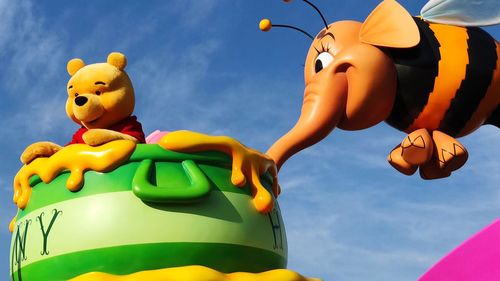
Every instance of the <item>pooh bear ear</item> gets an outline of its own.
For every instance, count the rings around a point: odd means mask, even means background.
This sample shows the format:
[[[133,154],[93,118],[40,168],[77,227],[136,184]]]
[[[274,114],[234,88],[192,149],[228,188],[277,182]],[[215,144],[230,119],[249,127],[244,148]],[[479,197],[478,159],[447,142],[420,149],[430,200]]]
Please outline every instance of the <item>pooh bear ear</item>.
[[[417,45],[420,41],[420,33],[416,24],[412,17],[400,4],[393,0],[384,0],[375,8],[362,25],[359,36],[361,42],[381,47],[400,48],[409,48]]]
[[[109,54],[107,59],[107,63],[112,65],[119,69],[120,70],[124,70],[127,64],[127,60],[124,54],[117,52],[113,52]]]
[[[75,59],[71,59],[67,64],[67,72],[68,72],[70,76],[72,76],[80,69],[85,66],[85,65],[84,61],[78,58],[73,58]]]

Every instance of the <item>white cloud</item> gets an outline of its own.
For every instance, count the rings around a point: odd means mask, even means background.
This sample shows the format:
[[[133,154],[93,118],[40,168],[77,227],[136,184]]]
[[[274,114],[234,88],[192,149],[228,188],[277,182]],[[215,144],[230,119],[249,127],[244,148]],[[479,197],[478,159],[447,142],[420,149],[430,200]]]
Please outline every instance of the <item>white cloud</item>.
[[[414,280],[441,257],[471,235],[491,222],[498,207],[498,201],[489,203],[477,208],[477,202],[471,202],[465,205],[454,206],[448,202],[429,203],[400,202],[398,198],[381,187],[381,192],[368,192],[362,189],[346,191],[335,185],[326,187],[317,180],[304,185],[300,189],[284,190],[281,206],[284,214],[289,240],[291,268],[310,275],[334,278],[338,280],[389,280],[394,276],[398,276],[398,280]],[[337,184],[342,184],[343,180],[339,178]],[[333,181],[325,176],[322,180]]]
[[[188,1],[180,0],[176,0],[171,6],[170,4],[168,12],[174,14],[181,15],[181,22],[189,27],[193,27],[201,25],[201,23],[206,21],[212,14],[212,13],[220,3],[219,1],[207,0]]]
[[[2,29],[0,40],[0,49],[2,53],[3,71],[1,81],[4,92],[2,97],[3,103],[0,107],[6,116],[0,120],[0,124],[5,131],[14,133],[21,139],[29,141],[44,135],[49,132],[54,133],[59,129],[62,118],[58,118],[64,110],[56,110],[54,106],[64,93],[65,89],[60,89],[56,83],[63,57],[64,49],[61,45],[61,40],[57,32],[45,29],[43,19],[34,15],[31,3],[27,1],[3,1],[0,5],[0,14],[5,15],[0,22]]]
[[[486,127],[461,140],[471,153],[468,164],[449,178],[435,181],[423,181],[416,175],[409,177],[400,175],[388,165],[385,159],[387,147],[391,148],[402,139],[402,134],[384,125],[365,132],[334,132],[324,142],[297,155],[284,165],[280,175],[283,191],[280,200],[289,239],[291,268],[310,276],[316,276],[340,280],[394,280],[394,275],[399,280],[415,280],[442,257],[472,235],[492,222],[497,216],[500,204],[499,187],[500,180],[497,173],[499,152],[495,146],[498,139],[498,129]],[[360,146],[366,150],[360,151]]]
[[[204,87],[200,84],[206,77],[211,55],[218,50],[218,43],[216,39],[191,46],[183,53],[172,55],[173,51],[166,49],[161,54],[154,56],[147,56],[133,63],[129,71],[135,84],[137,99],[137,114],[141,116],[141,121],[151,132],[155,129],[171,130],[173,124],[181,124],[185,126],[193,122],[193,110],[201,105],[191,103],[190,100],[200,98],[200,94]],[[204,118],[199,118],[197,123],[203,123]]]

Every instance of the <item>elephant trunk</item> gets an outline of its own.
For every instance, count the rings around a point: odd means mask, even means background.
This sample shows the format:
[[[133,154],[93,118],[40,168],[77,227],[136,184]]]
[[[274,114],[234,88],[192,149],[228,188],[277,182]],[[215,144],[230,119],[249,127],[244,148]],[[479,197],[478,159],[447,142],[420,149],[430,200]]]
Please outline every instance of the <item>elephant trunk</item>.
[[[327,83],[311,82],[306,86],[302,110],[299,119],[293,128],[276,142],[272,146],[267,153],[275,162],[279,169],[286,160],[301,150],[313,145],[327,136],[337,125],[345,114],[348,84],[345,73],[338,73]]]

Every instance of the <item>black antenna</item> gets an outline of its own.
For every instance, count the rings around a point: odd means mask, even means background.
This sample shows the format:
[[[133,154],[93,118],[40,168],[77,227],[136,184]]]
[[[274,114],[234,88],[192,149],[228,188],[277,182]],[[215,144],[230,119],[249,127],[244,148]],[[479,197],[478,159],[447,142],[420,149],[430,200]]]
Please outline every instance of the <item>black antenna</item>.
[[[297,27],[289,25],[276,24],[272,24],[270,20],[268,19],[262,19],[259,24],[259,28],[263,31],[265,32],[269,31],[272,27],[277,27],[288,28],[293,29],[302,33],[309,37],[312,40],[314,40],[313,36],[307,32]]]
[[[307,0],[302,0],[306,3],[313,7],[318,13],[322,19],[324,24],[326,28],[327,29],[328,29],[328,25],[326,20],[320,10],[313,4]]]

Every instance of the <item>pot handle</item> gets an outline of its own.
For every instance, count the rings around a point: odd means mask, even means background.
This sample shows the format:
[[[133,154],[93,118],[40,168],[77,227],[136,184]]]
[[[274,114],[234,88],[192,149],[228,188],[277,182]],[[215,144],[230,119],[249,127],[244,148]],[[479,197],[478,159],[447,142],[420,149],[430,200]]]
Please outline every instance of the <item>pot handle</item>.
[[[134,194],[143,201],[154,203],[181,203],[197,201],[207,196],[211,192],[210,183],[207,177],[193,160],[186,160],[182,161],[182,166],[189,179],[190,185],[188,186],[165,186],[159,187],[150,183],[149,179],[154,168],[153,160],[144,158],[137,169],[132,181],[132,189]]]

